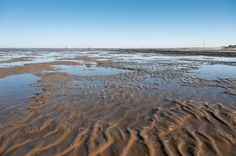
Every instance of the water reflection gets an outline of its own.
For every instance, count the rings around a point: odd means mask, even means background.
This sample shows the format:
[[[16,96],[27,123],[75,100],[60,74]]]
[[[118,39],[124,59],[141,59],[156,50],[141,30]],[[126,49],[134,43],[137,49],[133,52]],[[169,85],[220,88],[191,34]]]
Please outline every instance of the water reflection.
[[[41,91],[40,88],[34,87],[31,85],[39,80],[39,77],[36,76],[31,74],[20,74],[16,75],[10,76],[3,78],[1,78],[0,81],[0,108],[4,107],[8,105],[20,104],[24,104],[30,101],[30,98]]]

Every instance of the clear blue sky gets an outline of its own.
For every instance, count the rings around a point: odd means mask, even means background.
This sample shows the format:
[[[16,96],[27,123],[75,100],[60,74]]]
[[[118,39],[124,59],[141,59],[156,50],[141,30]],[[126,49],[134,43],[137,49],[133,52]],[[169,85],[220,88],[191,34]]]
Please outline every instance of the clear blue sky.
[[[0,47],[70,47],[95,47],[136,48],[182,47],[197,46],[202,46],[205,40],[207,46],[220,46],[230,44],[236,44],[236,0],[0,0]]]

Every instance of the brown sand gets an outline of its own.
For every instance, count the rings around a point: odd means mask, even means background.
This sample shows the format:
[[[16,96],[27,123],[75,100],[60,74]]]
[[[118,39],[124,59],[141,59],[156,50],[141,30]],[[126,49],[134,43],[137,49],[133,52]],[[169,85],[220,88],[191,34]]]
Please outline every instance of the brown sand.
[[[36,85],[42,87],[43,92],[33,97],[32,102],[27,109],[27,115],[21,117],[16,121],[0,125],[0,155],[25,155],[29,156],[36,155],[87,155],[92,156],[101,155],[108,156],[112,155],[131,156],[143,156],[147,155],[156,156],[168,155],[173,156],[178,155],[215,156],[236,155],[236,118],[235,97],[236,83],[235,79],[227,79],[214,81],[187,76],[183,74],[196,67],[192,64],[186,68],[175,71],[170,69],[177,64],[165,63],[161,64],[167,68],[163,70],[151,71],[152,63],[138,64],[130,62],[125,63],[109,61],[97,61],[98,66],[119,68],[132,70],[132,72],[115,75],[101,76],[89,76],[71,75],[56,71],[48,73],[43,73],[42,70],[55,70],[50,66],[63,64],[72,65],[78,65],[77,63],[71,62],[58,62],[31,64],[19,67],[0,69],[1,77],[4,77],[15,74],[29,72],[42,76]],[[173,82],[179,81],[181,89],[177,87],[177,82],[172,85],[169,81]],[[152,80],[157,79],[154,83],[149,84],[144,80]],[[213,91],[206,91],[200,89],[210,87]],[[224,91],[219,94],[216,90]]]
[[[183,55],[197,55],[216,56],[235,57],[236,55],[236,50],[235,46],[228,46],[224,47],[197,47],[187,48],[189,47],[183,48],[146,48],[136,49],[138,48],[132,49],[133,48],[126,49],[110,48],[112,49],[105,48],[107,49],[101,48],[79,48],[81,49],[75,48],[64,49],[62,48],[39,48],[35,49],[27,48],[18,49],[0,48],[0,51],[5,52],[17,53],[20,52],[24,51],[36,53],[39,52],[65,52],[70,51],[68,52],[78,51],[82,52],[93,51],[117,51],[117,53],[137,53],[135,52],[148,53],[166,54]]]
[[[79,63],[66,61],[55,61],[53,62],[45,63],[41,63],[27,64],[23,66],[16,66],[5,68],[0,68],[0,78],[5,78],[3,77],[14,75],[16,74],[29,73],[37,74],[43,71],[44,70],[48,70],[53,69],[53,65],[79,65]]]
[[[15,58],[4,61],[0,61],[0,63],[6,63],[17,62],[28,61],[32,61],[33,58],[31,57],[18,57],[20,58]]]
[[[167,54],[178,55],[197,55],[214,56],[220,56],[235,57],[236,55],[236,48],[226,48],[222,47],[216,48],[205,48],[201,47],[203,48],[170,48],[152,49],[119,49],[116,51],[121,52],[134,52],[151,53]]]

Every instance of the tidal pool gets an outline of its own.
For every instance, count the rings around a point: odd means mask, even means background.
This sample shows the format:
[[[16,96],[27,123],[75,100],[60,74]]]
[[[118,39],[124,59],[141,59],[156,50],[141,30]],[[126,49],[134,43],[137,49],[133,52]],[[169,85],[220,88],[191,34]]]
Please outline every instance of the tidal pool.
[[[129,70],[117,69],[109,67],[99,67],[91,65],[91,66],[82,65],[80,66],[64,65],[57,65],[56,68],[61,72],[65,72],[72,75],[90,76],[97,76],[114,75],[124,73],[130,72]]]
[[[236,66],[230,65],[216,64],[212,65],[205,64],[201,65],[199,69],[195,70],[194,70],[189,74],[192,76],[194,76],[211,80],[222,79],[227,78],[236,79]]]
[[[2,78],[0,80],[0,108],[7,106],[7,105],[22,104],[26,103],[30,101],[32,96],[33,96],[41,91],[42,90],[38,88],[31,85],[36,82],[40,79],[40,78],[32,74],[27,73],[25,74],[19,74]]]

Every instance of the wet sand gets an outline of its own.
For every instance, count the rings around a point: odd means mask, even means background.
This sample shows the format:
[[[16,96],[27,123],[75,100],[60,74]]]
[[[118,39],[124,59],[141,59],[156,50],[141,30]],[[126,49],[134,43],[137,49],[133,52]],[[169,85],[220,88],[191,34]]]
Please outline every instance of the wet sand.
[[[205,156],[226,155],[236,155],[236,57],[230,57],[172,55],[165,55],[158,53],[135,52],[111,50],[104,51],[93,50],[83,51],[49,51],[45,53],[41,51],[35,51],[30,53],[22,60],[20,55],[16,58],[2,61],[4,66],[0,64],[0,86],[1,92],[0,99],[0,155],[87,155],[91,156],[102,155],[106,156],[115,155],[128,156],[187,155]],[[18,91],[13,87],[16,92],[6,91],[13,86],[2,84],[13,81],[7,80],[16,75],[21,75],[15,83],[22,89]],[[39,78],[30,81],[26,81],[30,76],[26,74],[33,74]],[[1,56],[10,54],[2,51]],[[30,94],[21,95],[20,91]],[[25,99],[16,99],[21,96]],[[24,80],[26,83],[18,83]],[[14,54],[20,53],[15,50]],[[37,58],[48,58],[46,60]],[[66,67],[61,70],[61,66]]]
[[[131,48],[127,49],[111,48],[110,49],[106,48],[107,49],[101,48],[72,48],[68,49],[58,48],[36,48],[38,49],[32,48],[17,48],[19,49],[0,48],[0,51],[5,52],[16,52],[16,53],[24,51],[29,52],[43,52],[47,51],[54,52],[75,51],[75,52],[79,51],[83,52],[90,51],[116,51],[119,53],[135,53],[139,52],[144,53],[151,53],[175,55],[196,55],[215,56],[221,56],[232,57],[236,57],[236,50],[235,46],[226,46],[224,47],[202,47],[182,48],[140,48],[142,49],[134,48],[136,49]]]

